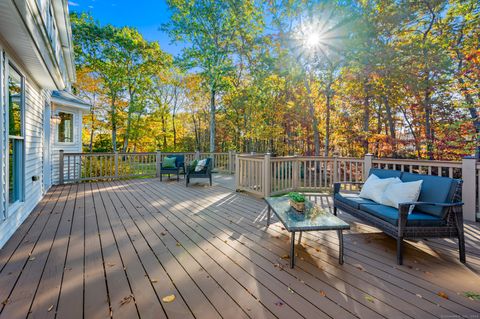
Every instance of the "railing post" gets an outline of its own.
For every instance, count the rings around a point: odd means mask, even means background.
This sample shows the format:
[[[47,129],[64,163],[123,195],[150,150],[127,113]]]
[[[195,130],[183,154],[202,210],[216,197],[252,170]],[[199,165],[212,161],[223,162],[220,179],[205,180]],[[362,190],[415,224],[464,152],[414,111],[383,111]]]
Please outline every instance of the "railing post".
[[[195,153],[195,160],[199,160],[200,158],[200,154],[199,150],[196,150]]]
[[[64,150],[60,150],[59,153],[59,183],[60,185],[64,184]]]
[[[240,173],[239,156],[239,154],[235,154],[235,170],[234,174],[235,180],[235,189],[237,192],[240,188],[239,185]]]
[[[115,174],[115,178],[118,178],[119,176],[119,160],[118,153],[116,150],[114,153],[114,162]]]
[[[264,197],[268,197],[270,195],[271,181],[271,167],[270,163],[271,157],[270,153],[266,153],[264,158],[263,169],[263,185]]]
[[[231,174],[235,173],[234,172],[234,160],[235,160],[233,151],[231,150],[229,150],[228,155],[228,172]]]
[[[216,167],[215,154],[214,152],[210,152],[209,155],[211,159],[212,163],[212,169],[213,171]]]
[[[372,168],[373,164],[373,154],[368,153],[368,154],[365,155],[364,160],[364,169],[363,171],[364,181],[368,178],[370,169]]]
[[[465,220],[474,221],[476,220],[476,181],[476,168],[477,160],[473,157],[469,156],[462,159],[462,177],[463,181],[462,194],[462,201],[464,202],[463,211],[463,215]]]
[[[292,160],[292,187],[293,191],[296,191],[298,189],[299,185],[299,163],[297,155],[295,155]]]
[[[339,182],[338,161],[338,155],[334,155],[333,158],[334,162],[333,163],[333,183]]]
[[[161,156],[161,151],[157,150],[156,155],[156,177],[159,177],[160,175]]]

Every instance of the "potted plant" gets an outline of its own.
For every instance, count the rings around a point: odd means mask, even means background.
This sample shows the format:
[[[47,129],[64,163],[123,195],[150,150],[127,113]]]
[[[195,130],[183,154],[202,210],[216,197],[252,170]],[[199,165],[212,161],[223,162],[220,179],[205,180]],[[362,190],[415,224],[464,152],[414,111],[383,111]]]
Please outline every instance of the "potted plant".
[[[303,212],[305,209],[305,203],[306,199],[305,196],[299,193],[295,192],[292,192],[288,194],[288,196],[290,200],[290,204],[294,209],[295,210],[299,212]]]

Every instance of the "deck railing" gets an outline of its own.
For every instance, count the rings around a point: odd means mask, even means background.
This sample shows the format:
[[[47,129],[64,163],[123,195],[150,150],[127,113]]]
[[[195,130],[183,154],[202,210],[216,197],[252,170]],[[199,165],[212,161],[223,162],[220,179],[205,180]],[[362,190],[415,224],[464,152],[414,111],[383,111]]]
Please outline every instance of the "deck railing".
[[[262,197],[286,193],[292,191],[328,191],[335,182],[361,182],[365,180],[371,167],[398,170],[415,173],[463,179],[462,197],[465,204],[464,209],[464,217],[468,220],[475,220],[480,206],[480,164],[473,158],[465,158],[461,161],[436,161],[401,159],[376,159],[371,155],[367,155],[363,158],[329,157],[308,157],[302,156],[272,157],[267,154],[262,156],[242,155],[237,155],[236,161],[235,180],[237,190],[248,192]]]
[[[208,157],[212,158],[214,171],[229,173],[234,173],[235,169],[235,153],[231,151],[223,153],[179,152],[156,152],[134,153],[66,153],[60,150],[59,165],[59,184],[76,182],[100,180],[121,179],[137,177],[159,176],[160,164],[164,158],[173,155],[184,155],[186,165],[194,160]]]

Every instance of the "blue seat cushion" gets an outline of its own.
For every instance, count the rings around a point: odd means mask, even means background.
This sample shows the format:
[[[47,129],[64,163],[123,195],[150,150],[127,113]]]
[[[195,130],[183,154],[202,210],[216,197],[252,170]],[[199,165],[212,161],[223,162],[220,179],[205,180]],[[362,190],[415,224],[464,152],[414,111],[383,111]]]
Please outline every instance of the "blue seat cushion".
[[[399,179],[402,174],[402,171],[392,170],[390,170],[373,168],[369,170],[369,175],[371,175],[373,174],[382,179],[387,178],[398,177]]]
[[[360,209],[373,215],[393,225],[398,226],[398,218],[399,214],[398,209],[388,206],[383,205],[361,204]],[[407,226],[428,227],[444,226],[446,223],[446,221],[438,216],[429,214],[414,210],[411,214],[408,215],[407,222]]]
[[[456,186],[457,186],[457,180],[451,178],[445,177],[428,175],[408,173],[402,173],[401,180],[404,182],[409,182],[421,180],[423,181],[420,194],[418,201],[424,202],[447,203],[452,202]],[[428,205],[417,205],[415,208],[417,211],[435,215],[441,218],[445,216],[447,210],[445,208]]]
[[[373,204],[371,205],[377,204],[377,203],[371,200],[359,197],[359,195],[358,194],[346,193],[335,193],[334,198],[335,196],[335,199],[356,209],[359,209],[361,203],[362,204]]]

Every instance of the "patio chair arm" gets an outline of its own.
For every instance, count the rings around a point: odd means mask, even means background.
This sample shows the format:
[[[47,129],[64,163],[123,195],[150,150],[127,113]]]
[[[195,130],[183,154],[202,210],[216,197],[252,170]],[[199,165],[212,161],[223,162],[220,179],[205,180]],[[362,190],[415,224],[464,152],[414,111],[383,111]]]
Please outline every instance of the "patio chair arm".
[[[334,193],[339,193],[342,185],[362,185],[365,183],[363,182],[335,182],[334,185]]]

